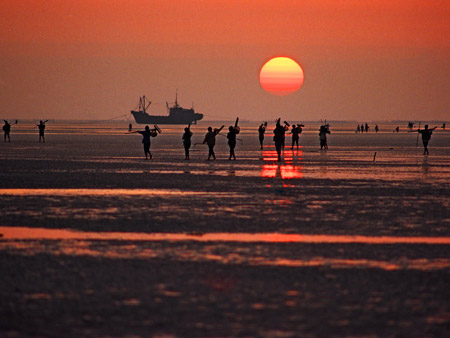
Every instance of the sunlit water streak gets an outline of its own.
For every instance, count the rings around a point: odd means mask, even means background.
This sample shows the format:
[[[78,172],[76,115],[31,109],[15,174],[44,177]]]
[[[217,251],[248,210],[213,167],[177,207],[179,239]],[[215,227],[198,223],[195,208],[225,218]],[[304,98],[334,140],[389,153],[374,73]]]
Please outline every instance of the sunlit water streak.
[[[281,257],[273,253],[262,255],[260,251],[256,253],[248,249],[248,245],[261,243],[272,244],[345,244],[390,245],[401,244],[450,245],[450,237],[404,237],[382,236],[378,237],[362,236],[312,235],[269,233],[198,233],[194,234],[178,233],[174,234],[162,233],[149,233],[84,232],[61,229],[27,228],[23,227],[0,227],[0,233],[3,237],[0,241],[0,250],[15,251],[22,254],[31,255],[41,253],[49,253],[57,255],[93,256],[113,259],[122,258],[134,258],[145,259],[168,258],[185,261],[212,261],[224,264],[264,265],[294,267],[317,267],[324,266],[334,268],[373,268],[387,270],[398,270],[403,269],[422,270],[445,269],[450,268],[450,258],[420,258],[410,259],[403,257],[388,261],[384,260],[357,258],[334,258],[317,256],[311,257]],[[199,248],[191,248],[187,246],[175,247],[166,245],[154,247],[148,245],[155,242],[164,243],[196,242],[205,244]],[[226,243],[244,244],[246,249],[236,251]],[[218,250],[219,243],[223,248]]]
[[[191,191],[172,189],[83,189],[54,189],[51,188],[47,189],[0,189],[0,195],[21,196],[129,196],[151,196],[155,195],[162,196],[199,196],[206,195],[209,193],[198,191]],[[225,193],[217,192],[216,195],[223,196],[230,195],[230,193]]]
[[[56,229],[21,227],[0,227],[0,233],[4,239],[40,239],[63,240],[108,240],[131,241],[187,241],[210,242],[235,242],[258,243],[320,243],[343,244],[357,243],[364,244],[418,244],[441,245],[450,245],[450,237],[407,237],[385,236],[339,235],[330,235],[320,234],[316,235],[306,234],[260,233],[144,233],[122,232],[91,232],[77,231],[65,229]]]

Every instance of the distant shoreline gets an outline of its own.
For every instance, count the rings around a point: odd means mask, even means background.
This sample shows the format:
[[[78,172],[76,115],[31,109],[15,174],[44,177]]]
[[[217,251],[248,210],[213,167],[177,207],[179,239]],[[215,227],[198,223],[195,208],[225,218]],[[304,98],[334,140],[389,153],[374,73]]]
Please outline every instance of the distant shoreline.
[[[420,123],[418,122],[436,123],[440,124],[450,122],[445,120],[423,120],[419,121],[411,120],[343,120],[327,120],[326,121],[331,124],[350,123],[355,123],[355,124],[364,122],[375,124],[373,123],[384,124],[406,124],[409,122]],[[63,123],[86,124],[99,124],[122,123],[127,123],[138,124],[133,120],[124,120],[114,119],[100,120],[94,119],[90,120],[82,119],[48,119],[48,123]],[[234,118],[229,120],[203,120],[196,123],[199,125],[210,123],[218,123],[231,124],[235,122]],[[29,123],[33,124],[38,122],[41,119],[25,119],[1,117],[2,120],[14,121],[17,120],[21,123]],[[272,120],[240,120],[239,124],[256,124],[265,122],[272,123],[276,123],[276,117]],[[320,124],[326,120],[288,120],[288,122],[293,123]]]

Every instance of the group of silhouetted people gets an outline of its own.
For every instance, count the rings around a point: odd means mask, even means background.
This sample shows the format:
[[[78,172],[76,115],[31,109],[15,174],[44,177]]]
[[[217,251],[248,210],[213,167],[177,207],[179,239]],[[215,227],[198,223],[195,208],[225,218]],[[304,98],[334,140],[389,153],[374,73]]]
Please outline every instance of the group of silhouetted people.
[[[275,129],[273,131],[274,135],[273,140],[275,144],[275,148],[277,153],[278,161],[281,161],[281,151],[285,148],[285,144],[286,132],[289,131],[290,125],[288,122],[284,121],[284,125],[281,124],[281,118],[279,118],[276,123]],[[298,151],[299,143],[299,137],[303,130],[304,124],[293,124],[291,128],[292,140],[291,149],[294,149],[295,145]],[[260,125],[258,130],[261,149],[263,149],[263,143],[264,137],[260,135],[262,134],[263,136],[267,123]],[[326,144],[326,135],[324,141]]]
[[[285,146],[285,141],[286,133],[291,127],[292,140],[291,149],[299,148],[299,137],[303,130],[304,124],[293,124],[292,128],[286,120],[282,126],[279,118],[273,131],[273,139],[278,157],[278,161],[281,161],[281,153]],[[155,129],[150,129],[147,125],[143,131],[133,131],[129,125],[129,133],[140,133],[143,137],[142,142],[144,146],[144,152],[146,159],[152,159],[152,155],[150,151],[151,137],[156,137],[161,131],[155,124]],[[208,155],[207,160],[216,160],[214,149],[216,142],[216,138],[225,126],[223,125],[219,128],[208,127],[202,143],[208,145]],[[234,126],[229,126],[227,135],[229,150],[229,160],[236,160],[235,148],[238,139],[237,136],[240,132],[240,128],[238,125],[239,118],[237,118]],[[182,141],[185,152],[185,160],[190,160],[190,150],[192,143],[191,139],[193,135],[190,125],[183,130]],[[319,130],[319,137],[321,150],[328,150],[327,139],[327,134],[330,134],[329,124],[323,124]],[[264,137],[267,126],[267,122],[260,124],[258,130],[260,149],[263,149]]]
[[[129,133],[140,133],[143,137],[142,141],[144,148],[144,152],[146,159],[152,159],[152,155],[150,151],[150,147],[151,143],[150,138],[155,137],[162,132],[160,128],[155,125],[155,129],[150,129],[147,125],[143,131],[131,131],[129,127]],[[203,144],[207,144],[209,151],[207,160],[216,160],[214,149],[216,142],[216,137],[224,127],[224,124],[219,128],[208,127],[207,132],[202,143]],[[238,125],[238,118],[237,118],[234,126],[230,126],[227,136],[229,149],[230,149],[229,160],[233,159],[236,160],[235,150],[237,137],[240,131],[240,127]],[[190,149],[192,144],[191,139],[193,135],[189,125],[184,130],[182,137],[182,141],[185,152],[185,160],[190,160]]]
[[[290,124],[284,120],[284,125],[282,125],[279,118],[273,131],[273,139],[278,157],[278,161],[281,161],[281,153],[285,146],[285,140],[286,132],[289,131]],[[150,150],[151,142],[151,137],[155,137],[162,131],[156,124],[152,130],[146,125],[143,131],[132,131],[132,125],[130,124],[128,129],[130,133],[139,133],[143,137],[142,142],[146,159],[152,159],[152,155]],[[202,144],[207,144],[208,148],[208,160],[216,160],[214,149],[216,142],[216,137],[224,127],[224,124],[219,128],[215,128],[209,127]],[[229,160],[236,160],[236,156],[235,151],[237,136],[240,132],[240,128],[238,125],[239,118],[237,118],[234,126],[229,126],[227,135],[229,150]],[[182,141],[185,152],[185,160],[190,160],[190,149],[192,144],[191,139],[193,135],[190,125],[183,130]],[[421,135],[424,148],[424,156],[429,154],[428,146],[432,133],[437,127],[431,128],[427,125],[422,129],[417,129],[417,132]],[[328,150],[327,138],[327,134],[330,134],[330,125],[326,122],[319,127],[320,150]],[[304,124],[293,124],[290,131],[292,138],[291,150],[299,147],[299,137],[302,132]],[[10,138],[11,126],[19,123],[17,119],[13,125],[6,120],[4,120],[3,130],[4,132],[4,142],[10,142]],[[263,148],[265,134],[267,127],[267,122],[260,124],[258,130],[259,142],[261,151]],[[41,121],[36,126],[39,131],[39,142],[45,142],[45,124],[49,120]],[[368,132],[369,128],[368,124],[357,125],[357,132]],[[408,126],[409,132],[413,131],[414,124],[409,121]],[[378,125],[375,125],[375,132],[379,131]],[[394,131],[398,133],[400,128],[397,126]],[[446,125],[443,123],[441,128],[445,130]]]
[[[369,123],[364,123],[366,124],[357,125],[355,133],[368,133],[370,128],[368,124]],[[376,124],[374,128],[375,132],[378,133],[379,129],[378,125]]]
[[[41,119],[40,123],[35,126],[39,129],[39,142],[45,142],[45,130],[46,126],[45,123],[49,120],[43,121]],[[10,142],[10,136],[11,128],[12,124],[10,123],[6,120],[4,120],[3,130],[4,132],[4,142]],[[18,124],[18,120],[16,120],[14,124]]]
[[[209,151],[207,160],[215,160],[216,158],[214,151],[214,147],[216,142],[216,137],[224,127],[224,124],[220,128],[216,128],[208,127],[208,131],[205,136],[202,144],[207,144]],[[237,133],[238,135],[240,131],[240,127],[238,125],[239,118],[237,118],[234,126],[229,126],[228,130],[229,130],[227,135],[229,150],[229,160],[233,159],[236,160],[235,150],[237,138]],[[187,159],[189,159],[187,155]]]

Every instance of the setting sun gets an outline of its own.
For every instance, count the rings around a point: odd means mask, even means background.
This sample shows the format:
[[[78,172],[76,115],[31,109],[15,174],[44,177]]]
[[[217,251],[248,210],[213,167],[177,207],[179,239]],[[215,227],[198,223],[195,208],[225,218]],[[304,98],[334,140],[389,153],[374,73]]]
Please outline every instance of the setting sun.
[[[290,58],[286,57],[275,57],[266,62],[261,69],[260,74],[260,82],[262,87],[271,94],[283,96],[288,95],[298,90],[302,86],[304,79],[303,71],[297,62]]]

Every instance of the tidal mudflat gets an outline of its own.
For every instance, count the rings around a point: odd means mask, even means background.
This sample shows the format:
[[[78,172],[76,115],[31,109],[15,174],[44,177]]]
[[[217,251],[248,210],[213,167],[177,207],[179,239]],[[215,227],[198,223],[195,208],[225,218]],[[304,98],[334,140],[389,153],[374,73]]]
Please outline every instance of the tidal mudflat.
[[[277,162],[270,133],[266,136],[264,150],[259,150],[256,125],[243,126],[236,150],[237,161],[228,161],[226,138],[217,137],[217,161],[206,161],[207,151],[204,145],[192,146],[190,161],[185,161],[181,141],[182,127],[165,128],[152,144],[153,160],[145,161],[139,135],[126,135],[126,128],[119,125],[50,125],[44,145],[24,126],[11,135],[13,141],[0,145],[1,170],[0,175],[0,259],[3,272],[0,281],[0,335],[8,337],[24,336],[73,337],[85,336],[192,337],[381,337],[389,336],[438,337],[448,336],[450,263],[450,133],[437,130],[430,141],[430,156],[423,157],[421,148],[416,146],[416,133],[391,133],[395,126],[380,125],[381,133],[355,134],[351,124],[332,125],[328,152],[319,152],[317,126],[306,127],[300,138],[299,150],[286,147],[282,162]],[[207,125],[194,126],[193,144],[202,141]]]

